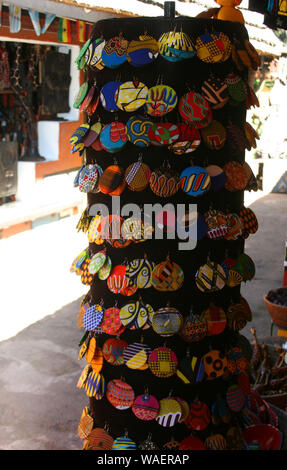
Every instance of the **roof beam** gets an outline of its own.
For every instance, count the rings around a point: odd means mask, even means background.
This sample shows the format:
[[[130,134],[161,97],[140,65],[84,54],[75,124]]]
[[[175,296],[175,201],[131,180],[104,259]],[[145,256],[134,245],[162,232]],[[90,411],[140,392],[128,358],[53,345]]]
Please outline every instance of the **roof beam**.
[[[82,6],[76,6],[76,4],[71,2],[72,3],[59,2],[48,0],[41,0],[37,6],[37,8],[35,8],[35,1],[31,0],[9,0],[9,2],[3,2],[4,5],[13,4],[18,6],[24,9],[33,9],[45,13],[50,13],[54,14],[59,17],[67,18],[73,20],[82,20],[86,22],[95,23],[100,20],[109,18],[113,18],[119,16],[115,11],[105,11],[100,9],[88,8],[87,9]]]

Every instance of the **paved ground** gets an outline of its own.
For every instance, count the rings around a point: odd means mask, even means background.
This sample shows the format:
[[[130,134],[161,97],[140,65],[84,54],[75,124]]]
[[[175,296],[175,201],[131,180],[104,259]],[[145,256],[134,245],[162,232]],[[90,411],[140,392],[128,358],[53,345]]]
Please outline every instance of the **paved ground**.
[[[79,341],[81,334],[77,327],[77,316],[81,297],[88,289],[79,282],[77,277],[69,273],[69,267],[74,258],[86,245],[86,235],[75,232],[76,216],[36,228],[31,231],[0,241],[0,254],[2,265],[0,283],[1,287],[0,362],[0,450],[80,450],[82,442],[77,435],[77,426],[83,407],[89,403],[84,391],[77,389],[76,384],[84,364],[77,359]],[[271,194],[253,202],[251,206],[258,218],[260,227],[256,235],[250,236],[246,243],[246,252],[254,259],[257,269],[255,279],[243,286],[242,293],[248,300],[253,310],[253,320],[242,333],[250,339],[250,327],[255,325],[259,337],[268,336],[270,331],[270,319],[262,300],[264,293],[282,283],[287,221],[287,195]]]

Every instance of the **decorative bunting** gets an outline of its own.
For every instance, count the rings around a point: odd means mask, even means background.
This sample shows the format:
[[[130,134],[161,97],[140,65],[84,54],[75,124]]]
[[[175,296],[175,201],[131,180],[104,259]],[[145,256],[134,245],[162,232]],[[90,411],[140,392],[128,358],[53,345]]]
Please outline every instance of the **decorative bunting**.
[[[45,22],[43,28],[42,26],[41,34],[45,34],[52,23],[56,17],[56,14],[46,13],[45,18]]]
[[[10,32],[13,33],[17,33],[20,31],[21,27],[21,8],[17,6],[13,5],[9,5],[9,14]]]
[[[80,20],[79,19],[76,23],[77,41],[81,43],[83,43],[85,42],[86,34],[86,24],[84,21]]]
[[[39,36],[41,35],[41,31],[40,18],[39,12],[36,11],[31,9],[28,9],[28,12],[32,23],[35,31],[36,35]]]
[[[59,18],[58,35],[58,41],[61,42],[66,43],[71,42],[71,23],[69,19],[63,18]]]

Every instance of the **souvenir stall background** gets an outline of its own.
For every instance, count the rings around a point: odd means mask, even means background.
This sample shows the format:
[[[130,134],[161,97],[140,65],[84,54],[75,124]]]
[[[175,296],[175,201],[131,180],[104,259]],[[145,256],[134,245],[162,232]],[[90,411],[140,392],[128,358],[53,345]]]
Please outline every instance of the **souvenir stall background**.
[[[219,350],[218,364],[213,364],[222,371],[222,353],[224,357],[234,348],[241,348],[245,360],[250,360],[250,344],[240,333],[240,327],[236,332],[229,327],[218,335],[205,335],[202,314],[213,303],[227,311],[231,304],[241,302],[240,285],[228,287],[212,292],[198,289],[195,279],[199,268],[209,260],[220,263],[228,259],[236,259],[244,250],[244,237],[232,240],[213,239],[205,236],[199,240],[195,249],[187,251],[178,249],[178,239],[148,240],[119,248],[106,244],[90,243],[88,259],[105,248],[114,266],[145,257],[156,265],[168,258],[180,267],[184,274],[184,281],[181,287],[171,292],[159,291],[152,287],[140,289],[130,296],[111,293],[105,280],[101,281],[96,274],[87,283],[88,292],[82,305],[102,305],[104,309],[116,306],[120,309],[127,304],[140,299],[151,305],[154,311],[166,307],[167,303],[179,310],[185,320],[191,317],[194,328],[194,337],[187,342],[178,333],[168,337],[159,336],[152,328],[125,329],[120,338],[129,344],[142,341],[152,350],[159,347],[168,347],[177,357],[179,371],[183,365],[189,351],[191,357],[199,358]],[[161,425],[155,420],[145,421],[137,418],[130,408],[119,410],[107,398],[105,393],[89,396],[89,407],[82,413],[92,417],[93,428],[105,429],[114,439],[124,435],[139,444],[149,438],[160,448],[174,439],[179,442],[191,435],[199,437],[203,442],[213,434],[226,436],[230,428],[237,429],[243,418],[240,412],[229,411],[230,419],[216,422],[204,416],[205,404],[210,411],[218,397],[224,397],[231,386],[238,390],[238,375],[230,373],[222,377],[222,372],[196,381],[196,370],[184,371],[190,380],[186,384],[176,373],[166,378],[157,376],[148,368],[144,370],[131,369],[125,365],[115,366],[104,359],[102,368],[98,368],[106,386],[116,378],[132,386],[135,397],[147,391],[159,400],[171,397],[204,405],[198,413],[199,422],[206,420],[207,425],[187,425],[183,421],[172,427]],[[228,74],[234,72],[247,81],[247,67],[239,73],[231,57],[227,61],[219,63],[205,63],[196,56],[182,61],[170,62],[159,55],[155,61],[143,67],[134,67],[127,61],[115,69],[105,67],[100,71],[88,66],[86,81],[90,87],[95,83],[98,90],[110,81],[117,80],[124,82],[134,80],[142,82],[149,88],[159,83],[167,84],[175,90],[179,99],[189,91],[201,92],[202,82],[214,75],[224,80]],[[235,154],[229,139],[221,149],[209,149],[203,141],[194,152],[177,156],[165,146],[150,146],[141,148],[129,142],[118,152],[113,153],[90,147],[85,150],[86,164],[98,164],[104,170],[116,160],[118,165],[125,169],[142,155],[143,162],[153,170],[159,168],[166,159],[178,175],[187,167],[194,164],[203,167],[216,164],[222,168],[232,159],[244,164],[244,148]],[[248,39],[246,30],[242,24],[213,20],[182,18],[138,18],[106,20],[97,23],[90,39],[103,38],[107,41],[112,37],[121,35],[130,42],[144,33],[157,39],[165,32],[176,30],[185,32],[195,41],[198,36],[208,32],[223,32],[233,41],[235,37],[241,40]],[[132,191],[126,187],[120,197],[121,208],[126,203],[145,204],[198,204],[198,213],[203,214],[212,209],[239,214],[243,206],[243,191],[229,191],[224,187],[217,191],[207,191],[199,197],[191,197],[180,189],[171,197],[157,197],[148,185],[142,192]],[[243,128],[246,118],[246,100],[236,104],[229,102],[219,109],[212,109],[213,119],[218,121],[226,128],[230,123]],[[103,125],[115,121],[126,123],[134,115],[144,115],[143,109],[132,112],[118,111],[114,113],[106,111],[100,103],[88,122],[91,126],[100,119]],[[80,354],[84,357],[91,338],[95,337],[96,347],[102,350],[106,341],[115,337],[102,332],[100,327],[83,332]],[[98,192],[88,192],[88,209],[94,204],[102,203],[108,206],[112,215],[112,196]],[[147,117],[152,121],[182,123],[177,106],[162,118]],[[166,411],[173,416],[173,409]],[[83,443],[88,443],[88,435]],[[89,370],[89,363],[85,370]]]

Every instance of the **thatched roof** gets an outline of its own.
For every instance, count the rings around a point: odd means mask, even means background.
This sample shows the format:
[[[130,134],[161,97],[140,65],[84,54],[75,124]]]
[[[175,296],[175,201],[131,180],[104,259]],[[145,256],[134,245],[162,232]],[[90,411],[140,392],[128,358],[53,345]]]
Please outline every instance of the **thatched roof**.
[[[87,9],[97,10],[109,13],[114,12],[116,16],[161,16],[163,12],[165,0],[52,0],[55,1],[81,7]],[[267,55],[280,56],[283,52],[287,53],[287,47],[278,39],[273,30],[263,24],[264,18],[262,14],[248,10],[248,0],[243,0],[239,8],[243,13],[245,20],[245,25],[248,31],[249,36],[252,43],[259,53]],[[200,13],[210,8],[219,7],[214,0],[178,0],[175,2],[176,16],[182,16],[195,17]]]

